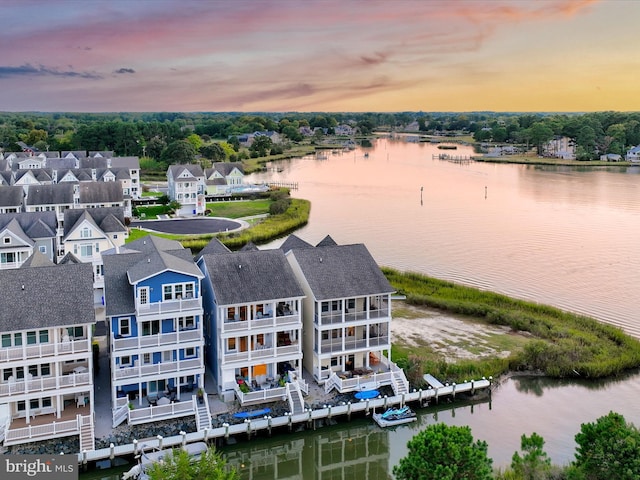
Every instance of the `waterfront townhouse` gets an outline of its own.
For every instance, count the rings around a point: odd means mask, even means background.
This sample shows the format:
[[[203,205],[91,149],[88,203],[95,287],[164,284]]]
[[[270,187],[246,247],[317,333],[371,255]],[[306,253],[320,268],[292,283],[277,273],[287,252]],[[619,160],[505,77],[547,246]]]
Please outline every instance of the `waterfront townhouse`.
[[[308,392],[302,377],[302,321],[301,310],[304,294],[281,250],[256,250],[231,253],[209,254],[202,255],[197,264],[204,274],[203,293],[206,314],[205,329],[208,363],[214,376],[219,394],[228,401],[233,397],[234,392],[241,404],[252,404],[288,398],[292,412],[301,411],[303,404],[300,391]]]
[[[111,391],[114,427],[126,420],[131,424],[143,423],[195,414],[198,428],[209,428],[211,421],[205,396],[201,405],[195,394],[204,384],[204,373],[202,321],[203,317],[200,284],[203,275],[195,264],[190,250],[183,248],[178,242],[153,236],[147,236],[118,249],[103,253],[106,313],[109,334],[111,377]]]
[[[5,213],[0,216],[0,270],[7,269],[20,268],[27,259],[36,251],[42,254],[52,262],[56,261],[56,254],[58,241],[57,234],[57,222],[55,212],[34,212],[30,213],[23,212],[19,213]]]
[[[5,423],[0,424],[0,437],[4,437],[4,446],[59,437],[80,435],[80,450],[94,448],[93,427],[94,396],[93,383],[92,330],[95,323],[95,314],[93,302],[93,278],[91,265],[82,264],[54,265],[36,250],[29,265],[40,265],[0,271],[0,328],[1,336],[0,359],[0,417]]]
[[[171,200],[179,202],[181,207],[177,213],[180,215],[192,215],[203,214],[206,207],[205,196],[204,197],[206,187],[205,176],[201,166],[193,164],[169,166],[167,173],[168,185],[168,195]]]
[[[71,254],[81,262],[93,264],[94,280],[95,304],[103,304],[104,288],[104,274],[102,252],[123,246],[128,235],[128,230],[125,224],[124,213],[122,207],[111,207],[109,208],[69,209],[64,211],[64,232],[61,244],[62,248],[60,254],[63,256]]]
[[[390,385],[396,394],[408,392],[408,383],[402,370],[391,362],[391,295],[394,291],[364,244],[338,245],[327,236],[317,247],[292,248],[286,252],[286,256],[306,295],[303,311],[304,332],[304,368],[311,372],[318,383],[324,384],[326,392],[335,388],[341,392],[345,392]]]
[[[240,164],[236,164],[227,162],[214,162],[211,169],[205,169],[204,173],[206,180],[206,195],[228,195],[232,193],[234,188],[242,187],[243,183],[244,173]]]

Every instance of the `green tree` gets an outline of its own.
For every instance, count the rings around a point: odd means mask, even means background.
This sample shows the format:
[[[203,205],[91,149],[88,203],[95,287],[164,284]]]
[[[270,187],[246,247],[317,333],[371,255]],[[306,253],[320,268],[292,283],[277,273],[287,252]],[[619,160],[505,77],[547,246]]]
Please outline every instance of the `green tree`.
[[[180,202],[176,200],[171,200],[168,205],[169,209],[175,213],[180,210],[181,206],[182,206]]]
[[[608,415],[601,417],[594,423],[581,424],[581,431],[575,436],[575,440],[578,445],[573,465],[584,480],[596,480],[605,479],[628,480],[640,478],[640,432],[633,424],[627,423],[622,415],[611,411]]]
[[[512,458],[511,467],[517,478],[525,480],[540,480],[548,478],[551,468],[551,462],[543,448],[545,443],[543,438],[534,432],[529,438],[524,433],[521,437],[521,446],[522,456],[516,451]]]
[[[196,152],[200,151],[200,149],[203,145],[203,142],[201,137],[197,134],[193,133],[186,138],[187,141],[192,144]]]
[[[220,144],[216,143],[211,143],[211,144],[200,147],[200,152],[204,157],[213,161],[214,162],[222,162],[226,160],[227,156],[225,151]]]
[[[549,142],[553,137],[553,130],[546,124],[541,122],[537,122],[531,126],[530,131],[532,143],[537,147],[537,151],[538,155],[542,155],[543,151],[543,147],[545,143]]]
[[[162,154],[162,161],[168,164],[187,164],[195,162],[196,150],[190,142],[185,140],[179,140],[169,144]]]
[[[172,451],[162,462],[153,463],[147,471],[149,480],[236,480],[238,477],[237,471],[232,467],[228,466],[224,457],[213,448],[209,448],[197,461],[193,461],[185,450],[178,448]]]
[[[429,426],[411,439],[408,443],[408,455],[400,460],[399,464],[393,467],[393,473],[398,480],[490,480],[492,476],[492,461],[487,455],[487,442],[474,440],[469,427],[448,426],[442,423]]]
[[[255,137],[249,149],[251,152],[255,152],[259,156],[266,156],[270,151],[273,145],[272,140],[268,137],[264,135],[260,135]]]

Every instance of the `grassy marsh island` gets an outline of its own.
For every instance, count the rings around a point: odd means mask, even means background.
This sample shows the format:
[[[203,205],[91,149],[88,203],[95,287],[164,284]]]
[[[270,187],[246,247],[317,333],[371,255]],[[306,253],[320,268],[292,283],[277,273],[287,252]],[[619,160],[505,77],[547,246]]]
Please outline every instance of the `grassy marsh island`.
[[[503,335],[517,339],[504,339],[497,335],[488,343],[496,343],[499,350],[501,342],[511,350],[508,355],[502,356],[496,354],[478,355],[471,359],[460,359],[454,362],[447,362],[442,355],[434,354],[434,349],[428,345],[413,345],[401,339],[395,341],[393,347],[393,359],[410,372],[415,371],[412,377],[417,379],[424,371],[449,381],[457,381],[491,375],[495,377],[508,372],[534,372],[553,377],[598,378],[612,376],[640,366],[640,341],[627,335],[617,328],[590,318],[536,303],[519,300],[495,293],[468,287],[410,272],[403,273],[389,268],[383,268],[383,272],[398,292],[404,294],[408,305],[421,306],[464,317],[471,322],[481,322],[487,327],[506,327]]]

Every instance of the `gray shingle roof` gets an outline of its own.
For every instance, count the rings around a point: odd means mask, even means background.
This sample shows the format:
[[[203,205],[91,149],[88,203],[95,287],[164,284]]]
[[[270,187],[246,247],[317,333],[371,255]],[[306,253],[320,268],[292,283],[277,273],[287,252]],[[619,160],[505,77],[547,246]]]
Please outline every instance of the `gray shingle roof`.
[[[20,212],[18,213],[8,213],[0,215],[0,230],[12,220],[15,219],[20,225],[23,231],[33,239],[40,238],[56,237],[57,221],[55,212]]]
[[[36,268],[24,268],[9,270],[0,270],[0,291],[4,292],[0,297],[0,331],[10,331],[74,325],[95,322],[95,315],[93,295],[93,268],[91,264],[70,264]]]
[[[22,240],[23,244],[26,245],[33,246],[35,242],[30,238],[28,236],[24,231],[18,222],[14,217],[0,230],[0,234],[1,233],[6,230],[10,232],[15,236]]]
[[[281,250],[265,250],[261,251],[237,252],[223,255],[215,254],[208,254],[203,256],[201,261],[207,270],[219,305],[228,305],[238,303],[262,301],[298,297],[303,297],[304,293],[295,276],[292,269]]]
[[[207,245],[199,252],[198,257],[207,254],[224,254],[229,253],[232,251],[226,247],[217,237],[213,237]]]
[[[291,234],[283,243],[279,248],[285,253],[292,249],[297,248],[313,248],[313,245],[310,244],[293,234]]]
[[[204,173],[201,166],[196,164],[185,164],[183,165],[170,165],[168,170],[171,172],[173,178],[177,179],[180,174],[185,170],[189,171],[189,173],[195,177],[203,177]]]
[[[203,275],[193,261],[189,252],[187,259],[182,255],[180,250],[176,251],[163,251],[148,253],[142,260],[131,266],[128,270],[128,276],[129,280],[132,284],[165,271],[170,271],[181,272],[196,276],[201,278]]]
[[[73,205],[74,201],[73,194],[74,184],[65,182],[60,184],[42,185],[32,185],[28,187],[26,202],[27,205],[55,205],[66,204]]]
[[[113,203],[123,202],[123,192],[120,182],[86,182],[80,184],[79,197],[79,202],[82,204],[90,204]]]
[[[38,250],[34,250],[33,254],[22,264],[20,268],[42,267],[49,266],[54,266],[54,263],[47,257]]]
[[[123,157],[112,157],[110,161],[113,168],[118,168],[133,169],[137,170],[140,168],[139,163],[139,157],[135,156],[125,156]]]
[[[53,170],[57,170],[58,172],[59,178],[69,169],[75,168],[76,160],[69,158],[47,158],[47,166]]]
[[[0,189],[0,207],[14,207],[22,205],[24,194],[24,189],[20,186],[2,186]]]
[[[394,290],[367,249],[363,244],[355,244],[296,249],[292,250],[286,255],[293,255],[300,267],[309,285],[316,300],[322,300],[378,294],[392,293]]]
[[[101,208],[79,209],[67,209],[64,213],[64,236],[66,237],[77,225],[81,218],[86,218],[87,214],[91,219],[91,221],[105,233],[112,232],[126,231],[123,208],[121,207],[103,207]]]
[[[135,313],[135,309],[133,289],[127,278],[127,271],[128,267],[144,258],[144,255],[140,253],[123,253],[112,255],[103,255],[105,290],[105,296],[106,316],[123,315]]]
[[[333,246],[337,245],[337,242],[329,235],[327,235],[315,246],[320,247],[329,246]]]

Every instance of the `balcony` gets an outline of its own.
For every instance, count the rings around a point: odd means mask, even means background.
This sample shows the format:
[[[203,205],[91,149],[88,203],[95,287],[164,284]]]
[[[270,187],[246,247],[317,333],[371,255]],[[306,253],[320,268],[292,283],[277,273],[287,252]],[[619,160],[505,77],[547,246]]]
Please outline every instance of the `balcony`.
[[[198,328],[185,330],[174,332],[134,337],[120,338],[111,334],[111,340],[114,351],[119,351],[133,349],[138,349],[150,347],[158,347],[168,345],[176,345],[198,341],[202,340],[202,331]]]
[[[114,380],[137,378],[178,372],[185,375],[194,374],[190,370],[202,369],[203,365],[201,357],[193,359],[171,362],[167,362],[147,365],[119,368],[113,369],[112,374]]]
[[[289,345],[274,347],[270,345],[258,346],[255,349],[237,352],[238,351],[225,352],[221,360],[223,364],[227,364],[241,361],[262,360],[260,359],[273,358],[277,359],[285,356],[290,357],[291,355],[302,354],[300,347],[298,342]]]
[[[388,309],[384,308],[382,309],[373,309],[366,311],[352,311],[354,312],[340,310],[329,312],[323,312],[319,317],[317,312],[314,319],[316,324],[322,325],[326,325],[349,322],[358,322],[373,319],[377,320],[382,318],[391,317]]]
[[[38,392],[44,392],[50,390],[57,390],[79,386],[85,386],[90,384],[90,373],[82,373],[80,374],[72,374],[54,377],[47,377],[31,379],[23,379],[14,381],[10,381],[0,384],[0,397],[10,396]]]
[[[20,428],[14,428],[13,424],[5,433],[5,438],[4,445],[6,446],[65,437],[69,436],[80,435],[82,425],[86,423],[91,423],[91,416],[78,414],[83,409],[69,409],[69,413],[65,410],[61,419],[54,419],[52,421],[50,416],[42,416],[42,424],[38,421],[41,417],[37,417],[30,425]],[[65,418],[73,418],[66,421]],[[88,411],[88,406],[84,408]],[[75,418],[69,416],[75,415]]]
[[[26,345],[14,347],[0,348],[0,362],[4,362],[20,360],[34,359],[62,355],[69,355],[89,352],[89,343],[86,338],[53,343],[42,343],[31,345]]]
[[[225,319],[221,326],[222,333],[253,330],[255,329],[276,328],[276,327],[301,325],[302,322],[298,312],[292,312],[285,315],[279,315],[273,316],[273,314],[264,316],[260,316],[254,319],[246,320],[233,319],[229,318]]]
[[[196,314],[201,313],[202,309],[201,297],[196,298],[188,299],[173,300],[144,304],[137,304],[137,314],[139,317],[177,313],[191,313]]]
[[[342,339],[338,338],[331,340],[322,340],[320,347],[320,353],[324,354],[327,353],[345,353],[357,350],[365,350],[373,346],[378,347],[383,346],[389,348],[390,346],[390,340],[389,336],[380,336],[367,339],[356,340],[347,337],[343,343]],[[315,349],[317,352],[317,345]]]

